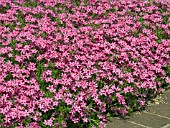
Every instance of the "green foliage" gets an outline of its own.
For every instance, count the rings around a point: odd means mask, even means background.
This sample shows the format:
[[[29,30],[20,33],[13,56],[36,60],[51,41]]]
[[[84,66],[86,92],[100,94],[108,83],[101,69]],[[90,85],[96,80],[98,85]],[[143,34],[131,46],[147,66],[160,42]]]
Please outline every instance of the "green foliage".
[[[92,74],[90,79],[95,81],[96,79],[96,74]]]
[[[33,14],[31,15],[35,18],[37,18],[41,19],[43,17],[41,13],[36,13],[38,14]]]
[[[48,68],[49,69],[54,69],[55,67],[55,63],[50,62]]]
[[[16,58],[13,58],[15,57],[9,58],[8,55],[5,59],[5,63],[9,61],[11,61],[13,65],[18,64],[20,63],[14,59]]]
[[[10,47],[14,49],[15,49],[17,42],[16,40],[12,40],[11,44],[10,42]]]
[[[47,35],[47,33],[46,32],[42,32],[41,35],[41,37],[46,37]]]
[[[141,17],[139,17],[138,21],[141,22],[143,22],[143,18]]]
[[[18,123],[14,123],[16,124],[10,124],[10,128],[16,128],[14,127],[18,126]]]
[[[24,19],[22,11],[18,11],[17,15],[16,15],[18,23],[19,21],[21,25],[18,27],[23,28],[25,27],[25,19]]]
[[[130,30],[130,32],[134,37],[138,38],[139,36],[139,32],[138,31],[134,31]]]
[[[13,56],[13,57],[10,58],[7,54],[7,56],[5,56],[5,62],[11,61],[13,65],[15,64],[19,64],[19,62],[15,60],[15,56],[17,55],[20,56],[20,51],[18,51],[14,49],[13,50],[12,52],[11,52]],[[16,42],[15,41],[11,43],[10,46],[14,48],[16,44]]]
[[[42,61],[41,63],[37,63],[36,72],[35,70],[36,78],[36,79],[39,85],[40,85],[40,89],[44,91],[46,91],[46,88],[45,83],[41,78],[42,74],[45,69],[44,68],[44,64]]]
[[[107,10],[105,11],[104,16],[107,17],[109,13],[114,13],[115,11],[115,9],[113,8],[109,10]]]
[[[81,1],[79,0],[71,0],[71,3],[77,5],[75,6],[80,6],[81,5]]]
[[[20,56],[20,51],[14,49],[12,52],[13,56],[17,56],[16,55]]]
[[[150,26],[143,23],[142,22],[142,27],[147,29],[151,29],[151,27]]]
[[[0,12],[1,14],[5,14],[7,10],[11,9],[10,5],[8,4],[5,6],[1,6],[0,8]]]
[[[60,14],[64,13],[63,12],[63,10],[57,9],[57,13]]]
[[[61,23],[60,19],[57,17],[56,16],[57,27],[66,27],[66,23],[65,22]]]
[[[57,69],[53,69],[52,72],[52,77],[55,79],[60,79],[61,78],[62,70]]]
[[[162,40],[163,34],[161,33],[163,33],[161,28],[160,30],[157,26],[156,28],[156,35],[158,38],[158,40]]]
[[[166,77],[167,75],[170,79],[170,65],[168,65],[166,66],[161,68],[166,72]]]
[[[12,32],[15,28],[16,26],[16,24],[15,23],[11,23],[13,24],[8,24],[7,27],[9,27]]]
[[[7,81],[11,79],[13,79],[12,73],[8,73],[8,74],[5,79]]]
[[[94,36],[92,36],[91,41],[93,43],[95,43]]]
[[[167,24],[168,22],[168,18],[169,20],[170,15],[167,15],[162,17],[163,21],[163,24]]]
[[[124,73],[131,72],[133,72],[133,69],[130,67],[128,67],[124,69]]]
[[[24,126],[28,126],[28,124],[32,122],[32,119],[29,117],[28,117],[22,120],[23,127]]]
[[[98,86],[97,87],[98,90],[100,90],[104,87],[105,83],[103,80],[98,81],[96,82]]]
[[[71,51],[69,52],[71,57],[73,57],[76,52],[75,51]]]
[[[84,5],[87,6],[89,5],[89,1],[88,0],[84,0]]]
[[[165,8],[158,8],[160,9],[160,13],[163,13],[167,11],[167,9]]]
[[[6,24],[5,22],[2,22],[2,26],[7,27],[11,30],[9,31],[13,31],[15,29],[16,25],[16,23],[15,22],[10,24]]]
[[[0,123],[1,125],[4,121],[5,116],[1,113],[0,114]]]
[[[45,97],[49,98],[53,97],[53,93],[47,90],[46,89],[44,96]]]
[[[97,17],[98,15],[94,13],[91,14],[93,15],[91,15],[93,19]]]
[[[61,123],[66,119],[63,119],[67,117],[70,115],[68,115],[71,109],[71,107],[67,105],[64,101],[60,100],[59,103],[59,105],[58,106],[54,106],[54,109],[52,109],[46,112],[42,112],[42,120],[38,121],[39,125],[43,128],[47,128],[48,127],[43,124],[44,120],[47,120],[51,118],[53,114],[54,119],[55,117],[54,123],[59,123],[59,126],[62,127],[62,124]],[[40,109],[39,111],[41,111]],[[50,126],[49,128],[51,128]]]
[[[27,7],[36,8],[38,6],[38,2],[34,1],[28,0],[21,6]]]
[[[164,32],[162,29],[157,26],[156,27],[156,32],[155,30],[156,34],[156,35],[158,38],[156,42],[160,44],[163,38],[164,39],[170,39],[170,37],[165,33]]]

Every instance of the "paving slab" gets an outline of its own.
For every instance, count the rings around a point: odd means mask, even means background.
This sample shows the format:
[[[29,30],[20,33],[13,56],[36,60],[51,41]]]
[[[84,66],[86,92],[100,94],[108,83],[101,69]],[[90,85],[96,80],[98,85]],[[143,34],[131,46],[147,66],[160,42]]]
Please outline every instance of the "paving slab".
[[[170,124],[168,124],[162,127],[160,128],[170,128]]]
[[[164,93],[166,94],[162,94],[163,101],[167,104],[170,104],[170,88],[169,90]]]
[[[157,115],[161,117],[161,116],[167,118],[168,119],[169,118],[170,120],[170,104],[161,103],[158,105],[156,105],[149,107],[148,106],[144,112],[146,112]]]
[[[170,123],[170,119],[164,118],[153,114],[142,112],[140,113],[142,114],[135,114],[128,120],[131,121],[136,122],[136,123],[150,127],[155,128],[160,128]]]
[[[137,124],[131,123],[125,120],[117,118],[114,118],[110,120],[112,121],[107,124],[106,128],[146,128],[142,126]]]

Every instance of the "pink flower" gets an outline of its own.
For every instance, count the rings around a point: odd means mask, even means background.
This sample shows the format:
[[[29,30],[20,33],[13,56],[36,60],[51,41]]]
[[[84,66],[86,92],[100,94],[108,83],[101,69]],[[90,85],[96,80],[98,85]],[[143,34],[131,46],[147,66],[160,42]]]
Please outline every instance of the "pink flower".
[[[45,120],[44,123],[45,125],[52,126],[53,124],[53,120],[56,118],[51,117],[53,118],[48,119],[50,120]]]
[[[67,105],[72,105],[73,102],[72,99],[67,98],[66,97],[65,102]]]
[[[39,123],[33,122],[29,124],[28,127],[29,128],[40,128],[38,124]]]
[[[13,57],[13,56],[10,52],[8,55],[10,58]]]
[[[36,69],[36,64],[34,63],[30,63],[27,68],[29,71],[35,71]]]
[[[88,122],[88,118],[83,118],[83,122],[87,122],[86,123]]]
[[[51,92],[55,93],[56,91],[56,90],[53,85],[50,86],[46,88]]]
[[[122,95],[118,93],[116,93],[116,96],[120,104],[125,105],[126,104],[125,101],[124,97]]]
[[[20,56],[16,55],[15,58],[16,61],[21,62],[23,61],[23,58]]]
[[[52,73],[52,71],[50,70],[46,70],[46,75],[51,75]]]
[[[128,93],[133,93],[133,88],[131,87],[125,87],[123,90],[125,94]]]

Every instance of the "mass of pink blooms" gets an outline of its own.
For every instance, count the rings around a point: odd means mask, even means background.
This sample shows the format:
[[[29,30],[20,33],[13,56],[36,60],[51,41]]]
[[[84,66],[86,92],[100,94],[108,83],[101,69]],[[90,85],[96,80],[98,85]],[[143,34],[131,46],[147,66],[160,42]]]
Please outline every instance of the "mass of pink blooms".
[[[161,92],[163,88],[162,83],[170,84],[170,79],[162,67],[170,66],[170,17],[170,3],[160,0],[149,4],[148,1],[140,0],[104,0],[30,0],[0,0],[0,115],[0,126],[7,127],[13,125],[17,128],[37,128],[42,127],[46,128],[69,127],[73,126],[78,127],[82,124],[93,127],[98,126],[102,128],[106,126],[108,113],[112,114],[116,116],[120,115],[124,116],[133,111],[142,108],[146,105],[148,97],[153,97]],[[26,6],[26,4],[33,2],[33,6]]]

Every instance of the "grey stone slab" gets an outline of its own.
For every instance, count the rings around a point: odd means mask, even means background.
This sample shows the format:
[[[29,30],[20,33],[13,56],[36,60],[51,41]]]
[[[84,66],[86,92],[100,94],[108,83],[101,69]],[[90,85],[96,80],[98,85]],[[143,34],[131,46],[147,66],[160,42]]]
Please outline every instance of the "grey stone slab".
[[[162,95],[163,101],[166,103],[170,104],[170,89],[163,94]]]
[[[128,120],[131,121],[136,122],[136,123],[150,127],[155,128],[160,128],[170,123],[170,120],[162,117],[157,116],[152,114],[141,112],[141,114],[135,114]]]
[[[170,104],[161,103],[159,104],[154,106],[148,107],[146,108],[146,112],[153,113],[154,114],[158,114],[156,115],[160,116],[158,115],[166,117],[170,119]]]
[[[146,128],[139,125],[131,123],[125,120],[116,118],[112,118],[111,121],[112,122],[108,122],[106,128]]]
[[[170,128],[170,124],[168,124],[162,127],[160,128]]]

